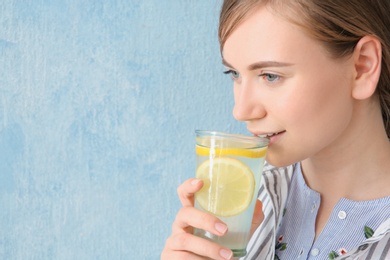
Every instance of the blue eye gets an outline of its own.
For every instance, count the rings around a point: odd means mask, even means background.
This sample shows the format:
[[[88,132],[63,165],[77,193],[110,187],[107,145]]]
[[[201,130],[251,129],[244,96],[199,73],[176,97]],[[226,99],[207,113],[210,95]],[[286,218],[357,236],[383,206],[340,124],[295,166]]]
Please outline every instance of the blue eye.
[[[225,74],[230,74],[233,79],[237,79],[241,76],[240,75],[237,71],[232,70],[228,70],[223,73]]]
[[[273,74],[268,73],[264,73],[260,75],[258,76],[260,76],[264,79],[268,81],[269,82],[274,82],[280,79],[280,76]]]

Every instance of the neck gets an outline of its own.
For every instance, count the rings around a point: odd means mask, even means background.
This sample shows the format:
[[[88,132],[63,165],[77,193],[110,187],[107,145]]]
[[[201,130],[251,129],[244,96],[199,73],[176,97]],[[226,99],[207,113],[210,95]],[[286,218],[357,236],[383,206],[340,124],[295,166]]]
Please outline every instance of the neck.
[[[336,201],[341,198],[346,198],[357,201],[370,200],[390,196],[390,191],[388,188],[390,184],[390,144],[382,122],[381,114],[377,111],[363,115],[359,115],[355,121],[351,123],[351,127],[331,145],[316,155],[302,161],[302,171],[308,186],[317,191],[323,196],[331,197]]]

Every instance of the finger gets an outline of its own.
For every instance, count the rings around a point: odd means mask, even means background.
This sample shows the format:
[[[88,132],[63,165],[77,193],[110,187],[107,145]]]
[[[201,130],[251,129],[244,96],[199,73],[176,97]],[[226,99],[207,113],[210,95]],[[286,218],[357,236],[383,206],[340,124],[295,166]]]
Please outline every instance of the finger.
[[[264,219],[264,214],[262,208],[263,205],[261,201],[259,200],[257,200],[255,206],[253,217],[252,219],[251,232],[251,236],[260,225]]]
[[[203,238],[198,237],[188,233],[179,233],[181,234],[174,235],[168,239],[166,247],[172,252],[176,251],[186,252],[188,257],[190,254],[192,258],[196,256],[196,255],[209,258],[218,260],[231,259],[233,255],[232,251],[229,249],[217,244]],[[191,252],[191,254],[187,253]]]
[[[194,205],[194,193],[200,190],[203,185],[203,181],[200,180],[195,178],[191,178],[180,185],[177,189],[177,193],[178,193],[181,204],[185,207]]]
[[[210,214],[208,214],[197,209],[192,207],[182,207],[179,211],[173,224],[173,233],[179,233],[188,232],[192,233],[192,229],[193,227],[204,230],[219,236],[225,235],[228,229],[226,224],[216,217]]]

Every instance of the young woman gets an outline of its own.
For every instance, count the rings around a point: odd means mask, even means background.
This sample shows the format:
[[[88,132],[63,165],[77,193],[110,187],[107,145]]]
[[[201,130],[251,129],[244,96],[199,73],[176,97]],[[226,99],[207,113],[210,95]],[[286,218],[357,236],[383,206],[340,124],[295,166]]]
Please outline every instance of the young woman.
[[[246,259],[390,259],[390,46],[390,1],[384,0],[225,0],[222,7],[219,32],[223,62],[234,83],[235,106],[233,112],[235,119],[246,122],[249,131],[255,135],[269,137],[270,141],[259,200],[253,220],[253,231]],[[162,259],[232,259],[231,250],[192,235],[193,227],[204,229],[217,235],[224,235],[229,228],[216,217],[200,212],[193,207],[193,194],[202,187],[202,182],[193,178],[183,183],[177,190],[183,206],[178,213],[170,236],[162,253]]]

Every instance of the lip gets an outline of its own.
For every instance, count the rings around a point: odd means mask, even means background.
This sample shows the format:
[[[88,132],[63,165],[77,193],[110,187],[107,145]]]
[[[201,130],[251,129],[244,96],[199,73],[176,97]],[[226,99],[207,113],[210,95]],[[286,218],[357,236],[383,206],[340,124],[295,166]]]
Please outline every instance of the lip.
[[[270,145],[276,142],[283,136],[286,131],[283,131],[278,133],[274,135],[273,135],[270,137],[269,138],[270,141],[269,144]]]
[[[270,145],[276,142],[286,131],[285,130],[281,131],[264,133],[254,133],[255,136],[258,136],[264,138],[268,138],[269,140],[269,145]]]

